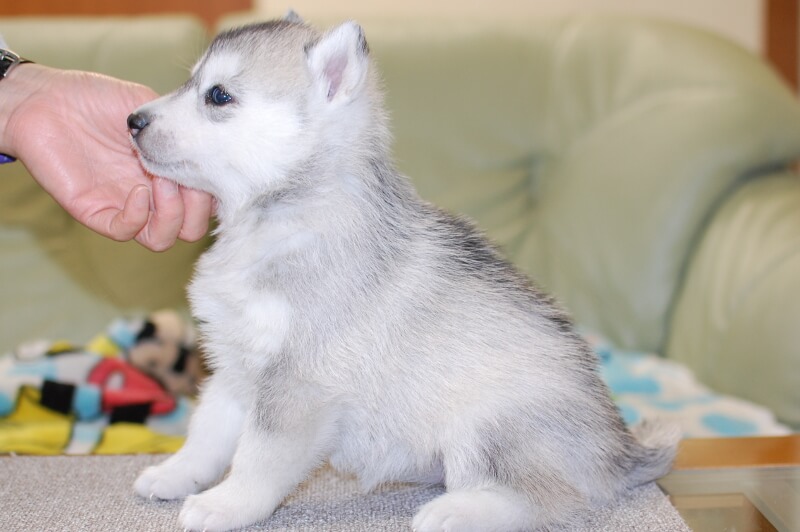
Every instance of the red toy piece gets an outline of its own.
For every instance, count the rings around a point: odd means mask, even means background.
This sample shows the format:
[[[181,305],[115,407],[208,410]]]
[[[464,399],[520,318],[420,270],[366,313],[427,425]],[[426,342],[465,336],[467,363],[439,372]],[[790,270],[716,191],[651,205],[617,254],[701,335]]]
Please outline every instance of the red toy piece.
[[[173,411],[176,406],[176,400],[156,381],[135,368],[122,359],[108,358],[103,360],[93,368],[88,377],[88,382],[97,386],[102,389],[102,408],[104,412],[110,412],[116,407],[150,403],[151,405],[150,413],[158,415]],[[121,382],[120,386],[109,387],[109,381],[115,377],[120,378]]]

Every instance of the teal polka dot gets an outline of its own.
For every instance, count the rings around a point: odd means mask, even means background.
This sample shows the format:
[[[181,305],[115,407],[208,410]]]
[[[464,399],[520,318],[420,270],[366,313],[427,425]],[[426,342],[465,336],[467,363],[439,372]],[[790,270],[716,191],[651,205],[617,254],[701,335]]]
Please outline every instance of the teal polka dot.
[[[631,374],[631,363],[639,356],[634,354],[616,355],[612,354],[602,361],[601,370],[601,375],[611,390],[613,394],[626,394],[655,395],[661,392],[661,384],[652,378],[644,375],[640,376]]]
[[[101,390],[93,385],[88,385],[77,387],[76,392],[73,398],[73,408],[80,420],[92,419],[101,415],[101,402],[102,404]]]
[[[753,422],[723,414],[714,413],[716,414],[706,414],[701,419],[703,425],[723,436],[746,436],[756,434],[758,430],[756,425]]]
[[[9,397],[2,393],[0,393],[0,416],[6,416],[11,414],[14,408],[14,403]]]
[[[641,417],[638,411],[634,408],[630,406],[626,405],[617,405],[621,416],[625,424],[629,426],[633,426],[639,421]]]

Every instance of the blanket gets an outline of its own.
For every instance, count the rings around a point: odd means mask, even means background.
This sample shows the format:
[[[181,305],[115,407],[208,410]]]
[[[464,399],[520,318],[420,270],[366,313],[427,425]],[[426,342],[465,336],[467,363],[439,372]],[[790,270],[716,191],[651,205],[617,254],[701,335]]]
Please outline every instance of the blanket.
[[[188,321],[172,311],[160,311],[147,317],[114,320],[105,331],[81,346],[65,342],[31,341],[0,357],[0,453],[49,455],[58,454],[117,454],[174,452],[183,444],[194,403],[193,396],[202,377],[198,354],[194,345],[194,332]]]
[[[719,437],[772,436],[789,434],[792,430],[777,421],[770,410],[754,403],[715,392],[698,381],[691,370],[685,366],[652,353],[628,351],[617,348],[601,336],[594,334],[584,334],[600,360],[600,372],[608,386],[626,424],[633,426],[645,419],[660,419],[679,424],[686,438]]]

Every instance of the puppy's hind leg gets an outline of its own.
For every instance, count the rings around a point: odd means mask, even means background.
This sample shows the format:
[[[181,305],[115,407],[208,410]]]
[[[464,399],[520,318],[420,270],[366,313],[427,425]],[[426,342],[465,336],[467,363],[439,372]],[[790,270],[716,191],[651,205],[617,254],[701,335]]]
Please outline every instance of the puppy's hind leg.
[[[462,432],[457,446],[450,448],[445,454],[443,462],[445,473],[447,492],[423,506],[413,519],[412,527],[417,532],[515,532],[532,530],[539,519],[538,511],[529,498],[508,482],[508,467],[504,467],[504,457],[498,447],[494,453],[487,452],[480,437],[470,438]]]
[[[201,491],[219,479],[230,464],[241,431],[245,413],[238,400],[230,394],[223,377],[216,374],[209,377],[202,391],[200,401],[190,421],[187,439],[183,446],[177,453],[158,465],[147,468],[138,478],[133,486],[135,490],[141,497],[154,497],[160,499],[177,499]]]
[[[529,501],[524,497],[507,488],[501,487],[486,487],[471,489],[461,489],[450,491],[423,506],[413,519],[412,525],[414,532],[516,532],[533,530],[537,519],[535,510]]]
[[[526,532],[557,524],[573,524],[579,511],[586,503],[585,498],[557,466],[558,456],[542,445],[534,443],[536,437],[527,430],[490,431],[485,423],[474,428],[469,426],[456,433],[456,445],[445,446],[443,455],[447,492],[422,507],[413,520],[413,528],[418,532]],[[511,422],[503,426],[515,427]]]

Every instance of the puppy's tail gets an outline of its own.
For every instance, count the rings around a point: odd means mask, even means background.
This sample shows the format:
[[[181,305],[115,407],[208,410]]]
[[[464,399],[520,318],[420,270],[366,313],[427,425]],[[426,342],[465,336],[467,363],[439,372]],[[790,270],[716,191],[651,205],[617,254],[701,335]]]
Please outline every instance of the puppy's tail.
[[[628,476],[630,488],[653,481],[667,474],[671,468],[677,453],[678,445],[682,434],[679,426],[673,423],[657,421],[645,421],[632,429],[632,434],[637,441],[631,453],[632,465]]]

